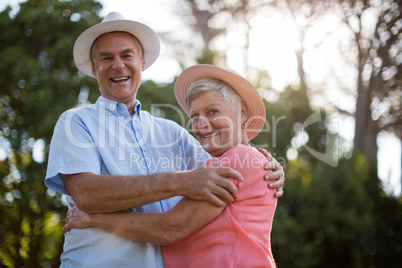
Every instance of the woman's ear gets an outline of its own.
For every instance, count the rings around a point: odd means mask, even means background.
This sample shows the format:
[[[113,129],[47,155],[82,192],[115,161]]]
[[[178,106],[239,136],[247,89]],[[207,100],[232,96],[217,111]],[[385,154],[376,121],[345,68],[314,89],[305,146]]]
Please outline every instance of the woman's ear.
[[[242,125],[243,125],[248,121],[249,117],[249,112],[247,104],[244,102],[242,102],[241,105],[240,109],[241,121]]]

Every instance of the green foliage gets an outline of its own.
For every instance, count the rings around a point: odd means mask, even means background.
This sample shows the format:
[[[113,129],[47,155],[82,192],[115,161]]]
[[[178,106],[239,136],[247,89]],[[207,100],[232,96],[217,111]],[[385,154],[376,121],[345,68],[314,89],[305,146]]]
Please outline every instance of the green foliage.
[[[92,90],[94,96],[98,95],[95,79],[84,78],[77,71],[72,62],[72,47],[76,38],[82,31],[100,20],[97,14],[101,7],[96,1],[47,1],[31,0],[21,4],[19,13],[14,17],[10,17],[8,8],[0,13],[0,31],[5,34],[0,35],[0,82],[1,86],[0,97],[0,170],[0,213],[2,220],[0,224],[0,264],[9,267],[25,267],[58,266],[63,236],[61,230],[65,213],[65,208],[62,203],[60,195],[46,189],[44,182],[47,162],[33,157],[33,147],[42,142],[48,147],[56,120],[63,111],[76,105],[79,92],[87,88]],[[46,160],[47,153],[46,146],[42,154]]]
[[[75,39],[82,31],[99,21],[98,13],[101,7],[95,0],[52,1],[30,0],[21,5],[19,13],[13,18],[9,16],[10,8],[0,13],[0,86],[0,218],[0,266],[13,267],[30,267],[57,266],[62,248],[62,228],[65,210],[60,194],[46,189],[43,182],[46,170],[47,149],[57,117],[67,109],[87,101],[94,102],[99,95],[95,79],[85,77],[78,73],[72,61],[72,47]],[[267,128],[253,140],[253,144],[265,147],[285,166],[286,178],[285,195],[279,199],[271,237],[274,256],[279,267],[395,267],[402,262],[402,204],[395,198],[384,194],[378,182],[376,168],[368,168],[364,158],[356,153],[350,159],[341,159],[337,167],[332,167],[315,158],[302,146],[298,148],[298,157],[293,161],[286,161],[286,153],[291,146],[291,141],[305,121],[315,112],[311,107],[305,89],[289,87],[283,92],[266,102]],[[178,106],[173,93],[173,83],[160,85],[146,80],[141,86],[137,96],[144,108],[155,115],[171,119],[190,130],[189,120]],[[327,132],[324,122],[327,115],[321,110],[322,120],[305,128],[308,135],[307,146],[319,152],[325,151]],[[45,143],[44,162],[33,157],[33,147],[41,141]],[[198,60],[210,64],[219,55],[205,50]],[[269,77],[262,72],[259,81],[252,82],[259,88],[267,88],[263,84]]]
[[[278,207],[274,222],[272,240],[273,252],[279,267],[398,267],[401,262],[401,235],[396,233],[401,223],[401,206],[396,199],[388,197],[382,197],[383,206],[379,210],[379,204],[377,199],[367,191],[367,187],[377,188],[377,193],[382,192],[377,185],[370,185],[373,181],[370,174],[367,170],[365,159],[362,155],[355,155],[350,160],[342,159],[337,168],[313,166],[299,159],[288,163],[286,190],[286,195],[279,200]],[[393,215],[391,221],[383,222],[383,215]],[[381,256],[383,246],[387,248],[386,255]],[[381,233],[386,230],[392,230],[387,233]],[[388,240],[384,244],[382,240]]]
[[[174,83],[164,84],[159,84],[159,85],[152,81],[148,80],[143,82],[139,90],[137,95],[137,99],[140,100],[143,109],[147,110],[153,114],[153,115],[165,118],[170,119],[178,123],[182,126],[185,127],[188,122],[188,118],[186,114],[181,110],[175,98],[174,93]]]
[[[376,167],[368,167],[364,156],[355,153],[348,159],[342,157],[336,167],[329,166],[311,155],[305,148],[306,145],[320,153],[332,144],[325,144],[325,140],[336,138],[326,127],[325,121],[328,116],[323,108],[320,112],[322,120],[308,126],[305,130],[308,134],[308,142],[297,149],[298,157],[293,161],[286,161],[286,152],[291,146],[291,140],[310,116],[316,112],[311,109],[307,93],[303,88],[288,87],[285,91],[279,94],[277,101],[266,102],[268,131],[257,136],[253,143],[257,145],[268,144],[267,148],[285,167],[287,181],[284,196],[279,199],[271,236],[273,253],[278,267],[395,267],[402,262],[402,235],[396,230],[401,230],[402,218],[402,205],[396,198],[385,195],[379,183]],[[340,145],[343,140],[338,140]]]
[[[196,59],[198,64],[215,64],[219,57],[218,53],[209,49],[204,49],[201,51],[201,55]]]

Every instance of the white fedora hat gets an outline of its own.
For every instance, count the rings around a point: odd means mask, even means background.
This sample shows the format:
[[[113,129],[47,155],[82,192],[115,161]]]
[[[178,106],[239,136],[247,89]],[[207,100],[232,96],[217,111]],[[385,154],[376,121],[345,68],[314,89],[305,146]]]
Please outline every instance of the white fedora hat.
[[[126,20],[119,12],[110,12],[102,21],[102,22],[91,27],[84,31],[77,39],[74,45],[73,54],[75,64],[80,71],[89,76],[94,77],[92,73],[92,65],[90,55],[92,45],[97,38],[103,34],[117,31],[126,32],[136,37],[142,45],[144,51],[145,67],[146,69],[156,60],[159,55],[160,49],[160,43],[157,34],[149,27],[141,23],[130,20]]]
[[[223,81],[233,87],[247,105],[249,113],[249,118],[246,124],[247,137],[251,141],[261,130],[265,123],[266,116],[264,104],[257,90],[249,81],[238,74],[234,71],[226,68],[222,68],[206,64],[200,64],[189,67],[181,73],[176,81],[174,89],[175,96],[179,104],[189,116],[190,113],[185,100],[188,90],[193,83],[204,78],[215,78]]]

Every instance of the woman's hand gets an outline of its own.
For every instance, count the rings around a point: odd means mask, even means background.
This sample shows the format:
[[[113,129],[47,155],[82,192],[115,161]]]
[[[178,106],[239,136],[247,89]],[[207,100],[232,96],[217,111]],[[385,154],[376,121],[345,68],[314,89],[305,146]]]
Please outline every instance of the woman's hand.
[[[87,228],[91,226],[90,221],[90,215],[86,213],[81,211],[77,208],[76,208],[74,203],[70,201],[70,205],[73,206],[68,210],[66,220],[65,218],[66,223],[61,230],[65,233],[70,230],[74,228],[81,229]]]
[[[272,172],[268,173],[264,176],[264,179],[268,181],[273,181],[269,183],[268,184],[268,188],[273,189],[277,189],[276,194],[275,192],[275,197],[280,197],[284,194],[283,190],[285,178],[283,169],[281,165],[276,159],[272,157],[272,155],[262,148],[258,148],[258,151],[262,153],[268,160],[267,164],[263,167],[267,170],[272,170]]]

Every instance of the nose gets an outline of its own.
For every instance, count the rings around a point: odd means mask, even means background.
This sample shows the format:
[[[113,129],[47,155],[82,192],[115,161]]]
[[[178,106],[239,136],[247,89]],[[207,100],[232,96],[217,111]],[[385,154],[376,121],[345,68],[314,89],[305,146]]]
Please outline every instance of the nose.
[[[123,60],[119,57],[115,57],[113,63],[113,69],[119,70],[120,69],[124,68],[124,64]]]
[[[209,127],[210,125],[210,123],[208,119],[204,116],[200,116],[198,121],[198,125],[200,129],[205,129]]]

